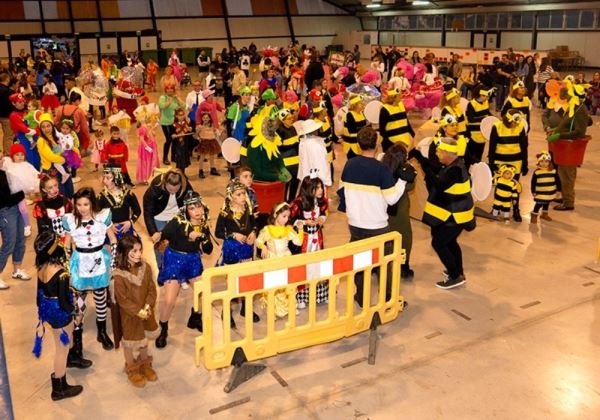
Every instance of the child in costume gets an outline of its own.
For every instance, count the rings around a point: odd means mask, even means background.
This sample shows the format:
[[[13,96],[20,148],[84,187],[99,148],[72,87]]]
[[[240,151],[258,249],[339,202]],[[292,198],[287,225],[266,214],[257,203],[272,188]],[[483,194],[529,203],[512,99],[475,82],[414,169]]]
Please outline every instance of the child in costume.
[[[472,90],[473,94],[473,98],[467,106],[465,113],[468,125],[467,125],[470,135],[470,140],[467,145],[467,155],[473,163],[481,162],[482,160],[486,140],[481,132],[481,121],[485,118],[491,115],[489,107],[489,99],[493,92],[493,89],[488,89],[482,85],[478,85]]]
[[[530,126],[530,112],[531,104],[528,96],[527,95],[527,90],[523,81],[519,80],[513,84],[512,89],[504,104],[501,111],[501,115],[504,116],[509,110],[513,109],[518,111],[525,116],[528,125],[527,132],[529,132]]]
[[[552,157],[548,151],[543,151],[536,155],[538,168],[533,172],[531,183],[531,192],[534,198],[535,203],[534,208],[531,214],[531,224],[537,223],[538,217],[543,220],[552,221],[552,218],[548,215],[549,205],[554,199],[559,188],[560,182],[557,172],[552,163]],[[540,210],[542,210],[541,216],[539,216]]]
[[[129,234],[124,234],[117,247],[115,270],[113,272],[115,299],[119,309],[119,314],[122,331],[121,343],[123,343],[125,362],[125,370],[132,385],[139,387],[145,387],[146,381],[155,382],[158,378],[152,366],[153,357],[149,355],[147,338],[155,336],[158,332],[158,327],[155,317],[155,308],[157,297],[156,287],[153,279],[151,267],[142,259],[142,244],[139,237]],[[139,356],[135,359],[133,351],[139,351]]]
[[[42,77],[44,82],[42,89],[43,95],[41,99],[41,104],[42,108],[44,108],[46,112],[51,112],[60,106],[60,102],[58,96],[58,90],[55,84],[52,79],[52,75],[46,74]]]
[[[112,108],[112,115],[108,118],[109,126],[112,127],[118,127],[120,132],[120,138],[126,143],[128,142],[128,138],[129,130],[131,126],[131,119],[127,112],[123,110],[119,110],[117,104],[114,104]]]
[[[220,176],[215,164],[215,158],[221,150],[221,148],[217,139],[220,134],[219,130],[213,127],[212,120],[210,114],[206,112],[202,112],[200,122],[196,129],[200,143],[198,147],[199,159],[200,163],[199,176],[201,178],[206,178],[203,169],[204,156],[208,156],[210,171],[210,175],[216,176]]]
[[[439,108],[442,109],[442,117],[449,114],[455,117],[458,124],[459,131],[458,132],[465,137],[469,137],[465,112],[462,108],[460,101],[461,96],[459,91],[455,87],[450,87],[449,90],[446,90],[440,102]],[[450,83],[444,87],[452,86]]]
[[[268,225],[261,230],[256,240],[256,245],[263,259],[287,256],[292,255],[288,245],[290,241],[297,246],[301,246],[303,243],[302,223],[298,221],[294,226],[288,224],[290,217],[290,207],[287,203],[283,202],[274,207],[269,218]],[[284,289],[275,291],[275,316],[282,318],[288,315],[288,297]]]
[[[26,114],[25,109],[26,100],[22,94],[13,94],[9,96],[9,100],[13,108],[9,115],[9,124],[11,129],[14,134],[16,141],[23,145],[27,161],[37,169],[40,169],[40,157],[36,146],[37,138],[37,133],[34,127],[30,126],[25,117]],[[35,125],[37,126],[37,122],[34,117],[32,120],[35,121]]]
[[[110,126],[110,139],[104,147],[102,155],[102,161],[106,163],[115,163],[120,165],[123,178],[126,184],[130,186],[133,186],[131,179],[128,173],[127,164],[129,154],[127,145],[120,137],[120,129],[115,126]]]
[[[412,139],[415,135],[414,131],[408,119],[407,112],[402,101],[402,90],[397,88],[393,89],[388,89],[385,103],[381,109],[379,116],[379,131],[382,137],[382,147],[384,152],[388,150],[392,145],[400,142],[408,148],[412,147]]]
[[[77,134],[73,130],[73,121],[68,119],[63,119],[60,123],[60,131],[57,135],[58,144],[62,150],[62,156],[65,160],[65,163],[73,170],[72,173],[75,177],[75,170],[82,166],[82,160],[79,154],[78,147],[79,149],[79,142]],[[55,168],[60,165],[55,164]]]
[[[62,243],[65,241],[66,233],[62,223],[62,219],[64,215],[73,211],[72,202],[59,192],[59,180],[54,176],[43,173],[39,182],[39,186],[41,198],[35,201],[33,206],[32,215],[36,220],[39,233],[45,230],[52,230],[58,235]]]
[[[367,121],[363,113],[365,106],[362,98],[358,95],[349,98],[348,111],[344,117],[342,134],[343,144],[343,150],[348,159],[361,155],[362,153],[357,141],[358,132],[367,125]]]
[[[493,171],[497,171],[503,164],[515,167],[514,177],[515,181],[519,181],[520,175],[526,176],[528,172],[528,141],[523,116],[517,111],[512,109],[502,116],[502,120],[495,123],[491,131],[488,157],[490,166]],[[519,194],[514,198],[513,207],[513,218],[517,223],[522,221],[519,209]]]
[[[161,233],[160,240],[168,243],[164,252],[163,262],[158,279],[159,286],[165,286],[165,296],[161,305],[159,318],[161,330],[160,334],[156,341],[156,348],[163,348],[167,345],[168,329],[168,322],[175,305],[178,294],[182,283],[193,282],[199,279],[203,271],[203,267],[201,257],[202,253],[211,254],[213,247],[210,236],[208,221],[208,207],[203,203],[200,194],[189,190],[184,200],[184,206],[179,214],[169,221]],[[200,312],[194,312],[193,307],[187,324],[188,328],[202,330],[202,317]]]
[[[492,213],[494,217],[499,217],[499,213],[502,212],[502,216],[506,224],[508,224],[510,219],[510,211],[513,202],[518,199],[521,189],[520,183],[514,179],[516,169],[513,165],[501,165],[493,180],[495,185],[494,192],[494,197]]]
[[[46,325],[51,328],[55,344],[54,371],[51,375],[52,387],[51,399],[55,401],[76,396],[82,392],[83,387],[78,385],[74,386],[69,385],[66,380],[66,371],[69,349],[72,345],[73,321],[75,310],[73,295],[70,286],[69,272],[64,268],[66,257],[65,249],[61,246],[59,237],[51,230],[47,230],[40,233],[36,239],[34,245],[36,256],[35,264],[38,271],[37,291],[38,323],[37,329],[42,328],[42,336],[38,335],[37,330],[33,352],[36,357],[40,357],[42,349],[42,343]]]
[[[106,320],[108,309],[108,289],[110,277],[111,259],[111,252],[104,246],[107,235],[113,255],[116,250],[117,241],[112,228],[112,217],[109,209],[99,210],[95,193],[90,187],[83,187],[73,195],[74,211],[63,217],[63,226],[66,232],[65,244],[68,251],[73,246],[72,254],[70,260],[70,269],[72,285],[78,294],[77,301],[82,313],[85,313],[85,302],[88,292],[92,291],[96,309],[97,341],[101,343],[105,350],[110,350],[115,346],[106,331]],[[82,319],[77,324],[76,329],[81,329]]]
[[[146,83],[149,91],[153,92],[156,91],[156,78],[158,73],[159,67],[157,63],[154,60],[150,58],[146,66]]]
[[[321,101],[317,107],[313,108],[313,113],[315,121],[322,123],[322,125],[317,135],[323,139],[327,150],[327,159],[330,164],[330,170],[332,181],[334,172],[333,162],[335,159],[335,154],[333,149],[333,145],[335,134],[333,133],[333,129],[326,105],[325,101]]]
[[[39,173],[30,163],[25,160],[25,150],[22,144],[18,143],[13,143],[10,149],[10,159],[7,159],[2,168],[6,174],[11,194],[15,194],[21,190],[26,195],[33,194],[39,190]],[[18,207],[24,222],[24,235],[27,237],[31,235],[31,227],[30,220],[27,209],[26,200],[24,199],[19,202]]]
[[[304,253],[318,251],[324,248],[323,233],[323,226],[327,218],[328,210],[328,200],[324,195],[325,188],[322,180],[313,172],[314,176],[308,176],[303,179],[300,189],[300,194],[290,205],[290,217],[293,223],[300,221],[302,225],[304,234],[301,250]],[[317,283],[316,290],[316,304],[328,302],[328,281]],[[307,287],[302,286],[296,296],[297,300],[297,307],[301,309],[305,308],[309,301],[309,291]]]
[[[102,181],[104,188],[98,196],[98,205],[100,209],[110,209],[115,233],[118,242],[126,234],[132,234],[137,236],[133,226],[141,214],[141,208],[136,196],[125,184],[122,175],[120,166],[110,163],[104,166],[104,171]]]
[[[175,113],[175,117],[172,129],[172,137],[173,141],[172,146],[172,154],[177,168],[185,173],[185,169],[191,164],[192,139],[193,132],[185,112],[182,108],[178,108]]]
[[[102,164],[102,158],[101,156],[105,145],[104,134],[103,130],[98,129],[94,131],[94,135],[92,147],[93,147],[92,153],[90,158],[91,162],[95,164],[94,172],[98,171],[99,164]]]
[[[245,166],[239,168],[238,174],[238,178],[241,183],[246,187],[246,191],[247,199],[249,203],[252,213],[255,218],[258,216],[258,205],[256,193],[252,186],[253,181],[253,177],[252,168]]]
[[[235,264],[252,260],[254,253],[254,243],[256,239],[256,222],[251,204],[248,200],[246,186],[236,179],[234,179],[227,185],[225,200],[216,222],[215,233],[216,238],[224,239],[221,257],[217,266]],[[240,315],[246,317],[245,304],[245,299],[242,298],[240,311]],[[261,319],[254,312],[253,317],[253,322],[257,322]],[[235,321],[231,315],[231,326],[235,329]]]
[[[156,122],[153,118],[145,119],[138,118],[138,122],[140,126],[138,130],[138,154],[136,178],[138,183],[148,183],[149,178],[153,175],[154,169],[160,167],[156,138],[156,130],[157,126]]]

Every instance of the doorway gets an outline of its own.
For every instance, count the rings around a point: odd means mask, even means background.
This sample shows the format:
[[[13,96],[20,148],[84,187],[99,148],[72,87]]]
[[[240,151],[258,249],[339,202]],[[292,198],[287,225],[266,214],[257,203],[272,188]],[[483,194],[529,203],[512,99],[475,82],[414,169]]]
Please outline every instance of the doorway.
[[[498,31],[489,31],[485,32],[481,31],[471,31],[471,48],[488,49],[496,49],[500,48],[500,41],[501,33]]]

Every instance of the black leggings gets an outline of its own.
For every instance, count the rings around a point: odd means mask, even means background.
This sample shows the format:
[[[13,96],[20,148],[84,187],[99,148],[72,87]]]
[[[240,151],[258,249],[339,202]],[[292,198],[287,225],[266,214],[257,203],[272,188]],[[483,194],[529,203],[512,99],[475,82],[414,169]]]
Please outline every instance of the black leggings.
[[[168,160],[169,151],[171,147],[172,140],[173,140],[171,136],[173,133],[173,129],[171,125],[161,125],[162,130],[165,137],[165,142],[163,148],[163,161]],[[173,158],[173,153],[171,153],[171,160],[175,160]]]
[[[534,206],[533,212],[534,214],[538,214],[541,208],[544,212],[548,212],[550,203],[548,202],[540,203],[542,202],[536,202]]]
[[[431,229],[432,237],[432,246],[438,255],[448,274],[451,279],[456,279],[458,276],[463,274],[463,269],[462,252],[457,240],[463,229],[461,226],[449,226],[442,224]]]

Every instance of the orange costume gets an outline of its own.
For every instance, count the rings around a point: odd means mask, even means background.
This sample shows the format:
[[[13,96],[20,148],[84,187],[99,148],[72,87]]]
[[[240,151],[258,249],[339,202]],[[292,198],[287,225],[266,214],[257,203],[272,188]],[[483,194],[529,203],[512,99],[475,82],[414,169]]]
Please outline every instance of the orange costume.
[[[154,60],[150,59],[146,67],[146,83],[150,90],[155,90],[156,82],[156,78],[158,73],[159,67],[157,63]]]

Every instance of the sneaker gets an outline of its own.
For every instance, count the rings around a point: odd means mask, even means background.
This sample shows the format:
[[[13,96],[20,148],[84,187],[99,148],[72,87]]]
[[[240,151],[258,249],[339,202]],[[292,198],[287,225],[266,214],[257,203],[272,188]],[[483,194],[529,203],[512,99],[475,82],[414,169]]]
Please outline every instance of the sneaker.
[[[4,290],[9,288],[10,286],[5,282],[1,279],[0,280],[0,290]]]
[[[181,282],[181,289],[184,290],[188,290],[190,287],[188,283],[187,282],[183,282],[182,284]]]
[[[297,302],[297,306],[296,304],[297,309],[305,309],[306,307],[306,303],[304,301],[301,301]]]
[[[12,278],[15,279],[26,281],[31,279],[31,277],[28,273],[21,269],[16,269],[18,270],[12,273]]]
[[[79,183],[81,180],[81,178],[77,176],[72,178],[72,182],[75,184],[75,183]]]
[[[460,275],[456,279],[452,279],[446,278],[442,281],[436,283],[436,287],[447,290],[454,288],[464,284],[465,280],[464,276]]]
[[[24,231],[24,236],[27,237],[31,236],[32,230],[31,231],[31,226],[25,226]]]

